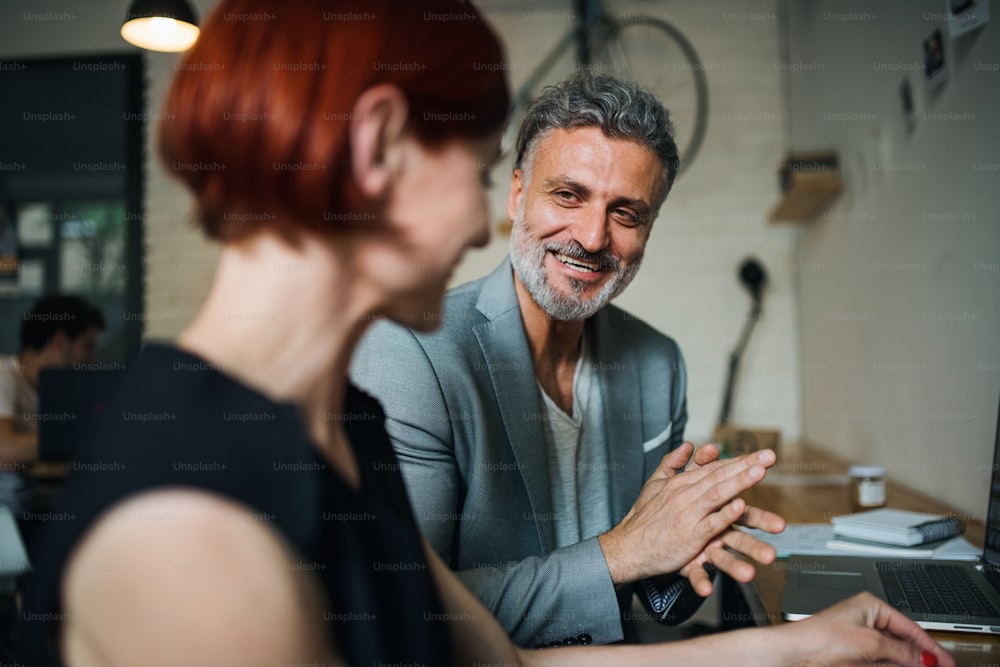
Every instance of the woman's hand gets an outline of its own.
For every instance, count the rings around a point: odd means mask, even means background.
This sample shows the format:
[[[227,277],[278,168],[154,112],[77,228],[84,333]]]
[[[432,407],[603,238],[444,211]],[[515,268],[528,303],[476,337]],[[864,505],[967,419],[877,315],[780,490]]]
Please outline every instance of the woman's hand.
[[[779,632],[786,632],[785,639],[794,634],[793,646],[798,645],[805,654],[792,664],[813,667],[841,665],[884,664],[930,667],[955,667],[955,660],[916,623],[881,600],[868,593],[862,593],[836,605],[807,620],[780,627]]]

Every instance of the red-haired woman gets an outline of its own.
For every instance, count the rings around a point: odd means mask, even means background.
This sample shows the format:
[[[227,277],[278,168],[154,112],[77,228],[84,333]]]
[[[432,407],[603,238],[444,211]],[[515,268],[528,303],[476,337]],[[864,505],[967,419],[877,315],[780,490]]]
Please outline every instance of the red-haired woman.
[[[207,21],[198,43],[180,66],[163,113],[161,144],[165,162],[194,193],[201,228],[222,245],[217,273],[204,307],[173,344],[149,344],[95,431],[66,498],[67,517],[50,531],[21,623],[28,648],[41,653],[30,664],[183,666],[463,664],[768,664],[919,661],[921,650],[949,665],[950,657],[917,626],[872,598],[861,598],[791,628],[748,631],[669,645],[524,651],[513,646],[497,623],[420,539],[383,425],[381,407],[349,384],[346,373],[353,348],[373,318],[385,317],[414,328],[436,321],[448,276],[466,248],[483,243],[489,232],[483,173],[496,154],[508,100],[499,41],[469,5],[457,3],[224,0]]]

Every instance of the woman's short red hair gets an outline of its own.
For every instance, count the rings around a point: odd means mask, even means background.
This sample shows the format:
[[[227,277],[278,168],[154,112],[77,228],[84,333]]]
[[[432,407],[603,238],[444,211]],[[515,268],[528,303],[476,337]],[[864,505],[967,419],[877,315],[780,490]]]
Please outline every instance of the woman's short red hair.
[[[289,224],[330,231],[355,218],[362,203],[350,177],[347,131],[355,101],[364,90],[381,83],[395,84],[407,97],[411,127],[428,146],[453,138],[483,138],[503,126],[510,100],[500,40],[470,4],[443,1],[377,0],[222,0],[205,22],[201,36],[177,68],[160,123],[159,139],[163,162],[191,188],[197,200],[199,222],[210,237],[228,242],[267,225],[290,233]]]

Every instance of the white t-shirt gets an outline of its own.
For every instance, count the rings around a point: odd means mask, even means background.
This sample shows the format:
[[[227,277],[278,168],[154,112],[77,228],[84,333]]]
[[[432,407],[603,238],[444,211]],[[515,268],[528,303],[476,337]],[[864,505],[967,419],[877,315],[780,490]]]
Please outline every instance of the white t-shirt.
[[[607,446],[603,424],[603,404],[600,384],[594,372],[585,337],[573,380],[573,415],[568,415],[551,399],[539,385],[546,413],[543,421],[546,438],[555,534],[557,548],[569,546],[604,532],[611,527],[610,481],[608,477]]]
[[[37,433],[37,422],[38,398],[37,393],[24,376],[20,363],[16,356],[0,356],[0,419],[13,419],[14,431],[22,433]],[[24,463],[8,464],[0,463],[0,503],[8,506],[16,515],[21,509],[21,503],[28,495],[28,487],[19,473],[27,468]]]

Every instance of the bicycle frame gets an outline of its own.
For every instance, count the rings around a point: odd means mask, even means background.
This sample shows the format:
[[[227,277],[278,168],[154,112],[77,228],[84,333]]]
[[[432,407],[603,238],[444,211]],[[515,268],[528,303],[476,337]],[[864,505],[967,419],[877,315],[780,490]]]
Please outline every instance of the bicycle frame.
[[[551,68],[575,41],[577,45],[577,65],[589,65],[592,59],[591,42],[591,30],[597,24],[605,21],[607,17],[599,0],[574,0],[577,18],[574,27],[567,31],[552,50],[545,56],[519,88],[512,103],[511,114],[515,114],[527,105],[531,94]]]

